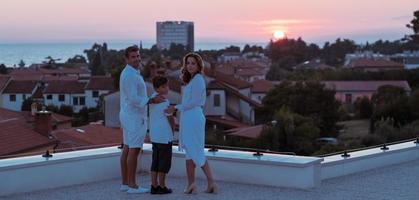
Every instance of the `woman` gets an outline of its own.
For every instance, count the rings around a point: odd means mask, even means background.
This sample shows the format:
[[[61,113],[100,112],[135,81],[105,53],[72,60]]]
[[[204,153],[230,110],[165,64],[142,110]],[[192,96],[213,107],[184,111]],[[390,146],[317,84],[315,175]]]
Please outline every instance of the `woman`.
[[[180,142],[179,147],[185,150],[186,154],[186,168],[188,181],[188,185],[184,192],[188,194],[196,193],[195,176],[195,167],[198,166],[202,168],[204,173],[206,176],[208,184],[206,192],[209,193],[216,193],[217,189],[213,179],[209,164],[204,155],[205,133],[205,116],[203,112],[203,106],[205,105],[206,95],[206,85],[203,76],[204,66],[203,59],[197,53],[188,53],[183,59],[182,75],[181,78],[185,85],[182,95],[182,102],[174,107],[172,106],[167,109],[167,113],[172,114],[176,110],[180,111],[180,134],[179,138]]]

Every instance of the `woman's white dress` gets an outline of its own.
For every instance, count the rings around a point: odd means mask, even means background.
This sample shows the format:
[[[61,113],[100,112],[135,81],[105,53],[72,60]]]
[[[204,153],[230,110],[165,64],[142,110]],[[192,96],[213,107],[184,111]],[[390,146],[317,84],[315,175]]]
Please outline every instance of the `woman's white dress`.
[[[188,84],[184,88],[182,95],[182,100],[181,104],[175,106],[180,112],[180,134],[179,138],[180,142],[180,148],[185,150],[186,154],[186,159],[192,159],[195,164],[200,167],[204,165],[206,160],[205,155],[204,149],[205,141],[205,116],[203,112],[203,108],[205,104],[206,96],[206,87],[204,77],[200,74],[196,74]]]

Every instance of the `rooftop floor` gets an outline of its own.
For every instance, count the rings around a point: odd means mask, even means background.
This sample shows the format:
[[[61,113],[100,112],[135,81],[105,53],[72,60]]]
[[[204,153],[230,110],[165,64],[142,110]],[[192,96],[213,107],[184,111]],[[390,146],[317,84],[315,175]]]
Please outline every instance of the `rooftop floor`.
[[[308,190],[301,190],[259,186],[222,182],[218,182],[219,194],[215,195],[201,192],[196,195],[186,196],[182,192],[186,182],[186,178],[169,177],[166,184],[174,189],[174,194],[159,196],[155,196],[148,194],[127,194],[119,191],[119,180],[117,179],[68,187],[47,190],[4,197],[0,197],[0,199],[43,199],[47,200],[52,199],[136,199],[163,199],[179,200],[187,198],[200,199],[238,199],[242,200],[251,199],[290,199],[297,200],[301,199],[324,200],[345,200],[366,199],[395,200],[399,199],[408,200],[419,200],[419,160],[411,162],[369,171],[347,176],[323,181],[321,187]],[[141,186],[148,187],[150,179],[148,174],[139,174],[138,179]],[[206,185],[204,180],[198,180],[197,184],[200,191],[204,190]]]

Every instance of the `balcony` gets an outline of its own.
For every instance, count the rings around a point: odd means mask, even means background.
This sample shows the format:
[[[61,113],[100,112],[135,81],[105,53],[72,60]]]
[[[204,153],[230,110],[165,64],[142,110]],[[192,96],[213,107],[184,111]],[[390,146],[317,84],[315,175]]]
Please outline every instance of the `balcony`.
[[[229,150],[207,151],[207,156],[212,166],[214,175],[220,190],[219,195],[199,194],[195,198],[206,199],[273,199],[277,198],[290,199],[419,199],[418,179],[419,175],[419,145],[410,140],[399,144],[389,145],[387,150],[376,148],[350,152],[350,157],[342,157],[342,155],[333,155],[322,158],[272,154],[264,154],[260,156],[256,156],[251,152]],[[34,156],[4,159],[0,161],[0,198],[11,199],[87,199],[160,198],[149,194],[137,195],[129,195],[119,191],[119,158],[120,150],[116,147],[93,149],[53,154],[52,158],[44,158],[40,156]],[[184,199],[183,188],[186,184],[184,164],[184,154],[174,147],[173,164],[168,180],[168,185],[174,188],[175,193],[164,197],[170,199]],[[145,144],[138,176],[139,184],[144,187],[148,187],[150,180],[148,170],[151,160],[151,144]],[[204,190],[205,182],[201,171],[197,171],[199,189]]]

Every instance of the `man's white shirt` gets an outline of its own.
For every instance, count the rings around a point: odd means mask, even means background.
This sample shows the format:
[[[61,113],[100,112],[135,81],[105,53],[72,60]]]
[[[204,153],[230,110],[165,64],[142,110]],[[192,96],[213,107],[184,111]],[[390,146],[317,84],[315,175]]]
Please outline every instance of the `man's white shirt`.
[[[139,71],[135,69],[131,66],[127,65],[122,72],[120,78],[120,116],[121,126],[129,131],[137,132],[146,129],[147,123],[146,124],[147,112],[147,104],[149,99],[147,95],[146,86],[144,80]]]

